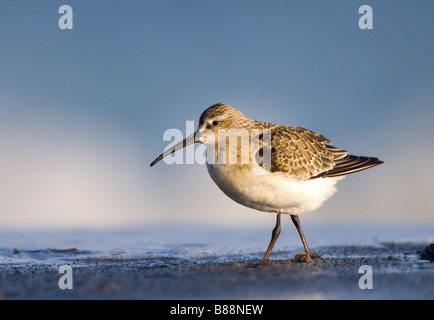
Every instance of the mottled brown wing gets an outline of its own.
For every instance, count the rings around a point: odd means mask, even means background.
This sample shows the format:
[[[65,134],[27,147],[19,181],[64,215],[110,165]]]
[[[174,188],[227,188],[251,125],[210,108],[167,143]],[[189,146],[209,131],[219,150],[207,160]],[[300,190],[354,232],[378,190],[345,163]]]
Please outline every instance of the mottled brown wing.
[[[271,139],[271,172],[281,172],[302,179],[310,179],[329,171],[335,167],[336,162],[347,156],[347,151],[331,146],[331,142],[322,135],[303,128],[297,127],[280,126],[272,128]]]

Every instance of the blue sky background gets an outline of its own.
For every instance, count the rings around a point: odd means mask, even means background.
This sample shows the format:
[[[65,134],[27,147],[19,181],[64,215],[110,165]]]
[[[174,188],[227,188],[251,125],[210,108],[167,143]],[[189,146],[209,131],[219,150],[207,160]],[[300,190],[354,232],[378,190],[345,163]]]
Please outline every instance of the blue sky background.
[[[274,216],[244,208],[225,197],[208,176],[205,167],[198,165],[168,166],[162,163],[150,169],[149,164],[168,145],[162,139],[165,130],[171,128],[185,129],[185,120],[197,121],[203,109],[217,102],[229,103],[253,119],[281,124],[302,126],[324,134],[337,146],[356,154],[377,156],[386,162],[380,167],[350,176],[340,183],[338,193],[319,210],[302,218],[313,223],[363,223],[434,224],[434,196],[433,144],[434,94],[434,1],[262,1],[243,0],[221,1],[37,1],[3,0],[0,8],[0,228],[98,228],[156,224],[253,225],[274,225]],[[358,7],[370,4],[374,12],[374,30],[360,30]],[[60,30],[58,9],[63,3],[73,7],[73,30]]]

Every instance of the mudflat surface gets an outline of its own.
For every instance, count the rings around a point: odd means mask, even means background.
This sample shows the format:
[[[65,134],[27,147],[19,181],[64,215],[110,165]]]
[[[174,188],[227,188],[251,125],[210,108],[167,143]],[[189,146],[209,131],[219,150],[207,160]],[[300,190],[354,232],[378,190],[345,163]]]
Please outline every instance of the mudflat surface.
[[[372,245],[350,245],[324,246],[312,248],[323,257],[310,263],[300,263],[288,258],[294,256],[298,251],[281,249],[274,253],[269,261],[261,261],[262,252],[229,250],[217,252],[194,246],[180,254],[171,249],[164,252],[150,252],[138,254],[130,254],[120,249],[105,253],[98,253],[87,251],[63,252],[54,252],[48,249],[35,252],[26,251],[15,254],[3,248],[0,257],[0,298],[5,299],[434,299],[434,263],[420,259],[419,252],[429,245],[426,243],[403,243],[389,242]],[[58,284],[61,276],[58,269],[63,265],[71,266],[73,277],[73,289],[60,289]],[[366,274],[359,273],[360,266],[370,266],[372,270],[372,289],[360,290],[359,279]]]

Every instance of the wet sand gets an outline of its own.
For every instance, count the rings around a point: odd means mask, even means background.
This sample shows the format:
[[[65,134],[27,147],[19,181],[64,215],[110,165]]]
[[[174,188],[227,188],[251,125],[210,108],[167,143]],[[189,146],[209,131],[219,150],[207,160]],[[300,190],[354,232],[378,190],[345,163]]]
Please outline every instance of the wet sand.
[[[260,257],[262,253],[244,256],[238,254],[226,261],[220,262],[214,257],[208,259],[184,259],[168,256],[131,256],[120,253],[98,257],[87,257],[85,252],[56,253],[66,257],[63,262],[43,264],[38,263],[22,264],[3,262],[0,266],[0,299],[7,299],[434,299],[434,263],[420,258],[420,252],[430,243],[395,243],[391,242],[370,246],[359,245],[331,246],[313,248],[322,258],[311,263],[299,263],[291,259],[297,252],[281,250],[273,254],[270,261],[262,261]],[[60,264],[71,265],[73,272],[73,290],[61,290],[58,285],[59,278],[63,275],[58,273]],[[362,264],[372,267],[373,289],[359,289],[359,279],[364,275],[358,272]]]

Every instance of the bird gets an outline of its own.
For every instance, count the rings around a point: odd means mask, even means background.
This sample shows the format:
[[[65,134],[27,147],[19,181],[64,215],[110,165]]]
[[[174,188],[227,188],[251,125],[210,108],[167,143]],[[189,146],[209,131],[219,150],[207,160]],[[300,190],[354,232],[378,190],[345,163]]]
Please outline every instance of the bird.
[[[321,257],[310,250],[301,227],[299,215],[316,210],[337,191],[336,184],[347,175],[379,165],[384,162],[375,157],[350,155],[347,151],[333,146],[331,142],[321,134],[301,127],[273,124],[250,119],[239,110],[225,103],[217,103],[207,108],[200,116],[197,131],[166,150],[151,163],[151,167],[167,156],[191,144],[200,143],[206,145],[206,167],[211,178],[224,194],[239,204],[256,210],[276,213],[276,223],[271,235],[271,239],[262,260],[268,260],[281,231],[281,214],[289,215],[297,230],[305,251],[295,255],[294,260],[300,262],[308,262]]]

